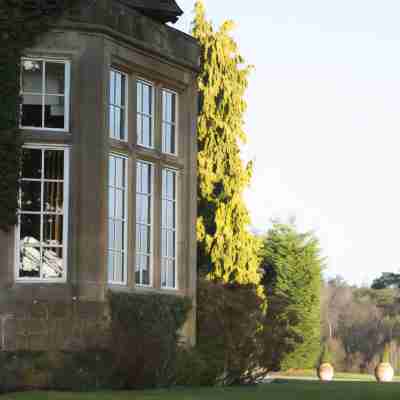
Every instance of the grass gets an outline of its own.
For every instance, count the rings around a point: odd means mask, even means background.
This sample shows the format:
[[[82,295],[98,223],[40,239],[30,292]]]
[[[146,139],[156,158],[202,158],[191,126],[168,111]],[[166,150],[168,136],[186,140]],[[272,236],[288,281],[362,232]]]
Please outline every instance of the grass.
[[[126,400],[344,400],[392,400],[400,398],[400,384],[381,384],[366,382],[336,382],[323,384],[313,381],[304,382],[300,381],[292,382],[280,381],[275,383],[249,387],[186,389],[181,389],[137,392],[106,392],[77,394],[69,393],[41,392],[30,392],[4,395],[0,396],[0,400]]]

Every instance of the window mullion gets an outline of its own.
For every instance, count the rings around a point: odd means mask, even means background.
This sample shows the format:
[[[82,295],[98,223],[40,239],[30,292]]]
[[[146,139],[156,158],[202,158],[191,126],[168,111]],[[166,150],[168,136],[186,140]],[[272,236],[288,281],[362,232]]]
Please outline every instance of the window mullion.
[[[46,127],[45,126],[45,92],[46,88],[45,84],[46,76],[46,62],[44,61],[42,61],[43,68],[42,85],[42,128]]]

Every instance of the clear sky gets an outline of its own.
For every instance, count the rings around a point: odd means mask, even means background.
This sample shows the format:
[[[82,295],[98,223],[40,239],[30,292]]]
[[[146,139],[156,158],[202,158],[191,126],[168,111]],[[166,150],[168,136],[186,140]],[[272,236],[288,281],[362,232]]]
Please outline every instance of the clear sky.
[[[255,66],[247,94],[248,108],[246,126],[249,142],[245,149],[246,157],[256,160],[252,185],[246,196],[254,228],[264,231],[270,227],[272,218],[286,219],[295,215],[299,229],[315,230],[328,261],[327,276],[339,274],[352,283],[369,283],[383,271],[398,271],[400,267],[400,56],[400,1],[396,0],[204,0],[208,15],[217,25],[226,19],[232,19],[238,24],[234,35],[247,62]],[[176,27],[185,31],[189,30],[195,0],[177,0],[185,14]]]

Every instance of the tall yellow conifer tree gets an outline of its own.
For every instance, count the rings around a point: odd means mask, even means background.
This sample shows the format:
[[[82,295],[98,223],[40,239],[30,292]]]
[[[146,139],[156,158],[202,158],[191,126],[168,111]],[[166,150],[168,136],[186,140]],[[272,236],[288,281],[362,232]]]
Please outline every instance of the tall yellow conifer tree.
[[[199,0],[195,7],[195,18],[193,24],[193,35],[200,42],[202,52],[201,71],[198,81],[200,96],[200,113],[198,121],[198,172],[199,176],[198,193],[199,216],[197,224],[199,267],[200,272],[204,271],[209,279],[229,283],[258,285],[260,281],[259,266],[259,240],[249,231],[250,217],[243,198],[244,189],[249,185],[252,173],[252,163],[245,164],[241,158],[240,144],[246,142],[246,135],[243,129],[246,106],[244,95],[248,85],[248,77],[251,70],[239,53],[237,44],[230,34],[234,26],[233,21],[226,21],[217,32],[206,18],[204,4]]]

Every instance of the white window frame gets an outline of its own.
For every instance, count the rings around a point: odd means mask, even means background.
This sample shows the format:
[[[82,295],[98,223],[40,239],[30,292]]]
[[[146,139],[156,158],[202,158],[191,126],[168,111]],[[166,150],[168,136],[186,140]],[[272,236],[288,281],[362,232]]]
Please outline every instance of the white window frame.
[[[108,284],[113,285],[126,286],[128,281],[128,224],[129,220],[128,209],[128,203],[129,199],[128,186],[129,162],[129,158],[125,155],[114,152],[110,152],[108,156],[108,163],[111,157],[116,157],[125,160],[125,177],[124,188],[125,186],[124,195],[124,208],[125,218],[121,220],[124,224],[124,250],[120,253],[124,254],[124,277],[123,281],[116,281],[109,279],[109,256],[110,252],[116,252],[115,248],[110,248],[109,233],[109,225],[110,217],[109,210],[110,204],[108,204],[107,211],[107,258],[106,256],[107,264],[107,280]],[[107,194],[107,199],[109,199],[110,182],[110,178],[108,175]],[[113,187],[114,190],[120,188]],[[109,163],[108,166],[109,169]]]
[[[178,251],[179,219],[178,215],[179,211],[179,193],[180,189],[179,180],[179,171],[170,167],[166,166],[162,166],[161,173],[161,238],[161,252],[160,256],[161,262],[160,268],[161,286],[161,290],[168,290],[179,291],[179,251]],[[170,199],[164,199],[163,190],[163,181],[164,171],[174,172],[175,176],[175,208],[175,259],[175,287],[163,286],[162,283],[162,279],[163,259],[168,257],[163,257],[162,253],[162,249],[163,243],[162,244],[163,236],[162,234],[164,229],[163,225],[163,217],[162,213],[163,205],[163,201],[166,200],[170,201]]]
[[[16,282],[27,283],[66,283],[68,272],[68,236],[69,214],[69,184],[70,176],[69,172],[70,154],[70,146],[66,145],[31,144],[28,143],[23,146],[23,149],[64,151],[64,163],[63,194],[64,198],[63,221],[63,263],[64,268],[63,277],[59,278],[25,278],[19,276],[21,242],[20,237],[20,210],[18,210],[18,223],[15,229],[15,258],[14,269],[15,273],[14,277]],[[34,213],[34,212],[27,214],[37,214],[44,215],[43,211]],[[44,174],[43,161],[42,161],[42,176]],[[21,200],[21,188],[18,195]],[[40,182],[43,183],[44,179],[41,177]],[[43,226],[41,225],[40,229],[42,232]]]
[[[136,96],[136,103],[137,103],[138,89],[138,84],[140,83],[145,85],[151,87],[152,93],[152,100],[151,104],[152,110],[152,114],[146,114],[138,110],[138,103],[136,106],[136,144],[144,148],[151,149],[155,149],[155,125],[156,111],[155,107],[156,103],[156,87],[154,83],[140,77],[136,79],[136,86],[135,90]],[[138,115],[152,118],[151,119],[151,137],[150,135],[151,147],[139,142],[139,132],[137,128],[138,124],[137,123]]]
[[[155,189],[154,191],[155,180],[155,166],[153,163],[139,159],[136,162],[136,183],[135,187],[136,201],[137,203],[137,182],[138,176],[137,171],[137,167],[139,163],[146,164],[151,167],[151,191],[150,195],[151,199],[150,203],[151,209],[151,219],[149,241],[150,239],[150,254],[138,253],[138,250],[136,240],[136,236],[135,239],[135,277],[136,279],[136,274],[137,256],[140,255],[149,256],[150,259],[149,268],[150,283],[148,285],[136,282],[135,280],[135,286],[140,287],[148,288],[154,286],[154,230],[154,197]],[[135,232],[137,232],[138,225],[144,225],[138,223],[137,214],[135,210]],[[143,195],[143,193],[138,193]]]
[[[110,71],[109,78],[109,85],[108,108],[108,117],[109,137],[112,139],[117,140],[121,142],[128,142],[128,135],[129,131],[128,126],[129,121],[128,117],[129,103],[129,75],[126,73],[116,68],[111,67],[109,73]],[[117,73],[125,77],[125,106],[116,105],[111,103],[111,72]],[[110,110],[112,106],[120,108],[124,111],[124,139],[119,138],[111,135],[111,131]]]
[[[179,129],[179,95],[176,91],[163,87],[161,91],[162,95],[162,102],[161,119],[162,127],[161,125],[162,145],[162,152],[170,155],[177,156],[179,152],[179,133],[178,135]],[[163,97],[164,92],[169,93],[175,95],[175,123],[170,122],[164,120],[164,95]],[[175,130],[174,134],[175,136],[175,152],[172,153],[167,151],[166,150],[164,134],[164,123],[169,125],[174,126]]]
[[[21,116],[19,120],[19,128],[25,130],[45,131],[60,132],[70,132],[70,96],[71,74],[71,64],[70,60],[48,57],[44,58],[27,56],[21,58],[21,65],[25,61],[38,61],[43,62],[43,69],[42,90],[41,94],[42,100],[42,127],[38,127],[22,126],[22,103],[20,112]],[[64,64],[65,77],[64,82],[65,87],[64,88],[64,128],[50,128],[44,127],[44,108],[46,95],[45,91],[46,77],[46,62]],[[21,66],[20,76],[20,84],[21,90],[20,95],[22,96],[25,94],[38,95],[40,94],[28,92],[24,93],[23,91],[22,76],[22,68]]]

